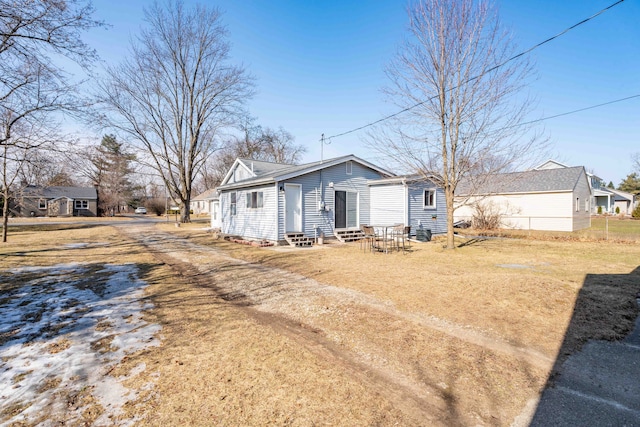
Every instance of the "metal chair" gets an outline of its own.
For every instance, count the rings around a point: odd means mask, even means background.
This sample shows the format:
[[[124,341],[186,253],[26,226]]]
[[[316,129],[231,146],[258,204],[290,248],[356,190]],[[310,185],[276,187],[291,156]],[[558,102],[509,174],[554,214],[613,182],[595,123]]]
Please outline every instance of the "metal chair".
[[[361,231],[363,232],[363,236],[360,240],[360,248],[363,249],[363,245],[371,251],[373,250],[374,242],[376,237],[374,227],[366,225],[361,225]]]

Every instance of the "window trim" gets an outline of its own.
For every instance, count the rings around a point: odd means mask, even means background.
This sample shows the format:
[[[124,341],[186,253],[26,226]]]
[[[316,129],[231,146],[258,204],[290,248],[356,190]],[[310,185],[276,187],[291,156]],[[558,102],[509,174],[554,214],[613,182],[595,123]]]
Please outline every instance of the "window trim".
[[[437,209],[437,189],[433,188],[423,189],[423,209],[426,210],[430,210]],[[432,194],[432,202],[431,204],[427,204],[428,196],[427,194],[428,192]]]
[[[40,199],[38,202],[38,208],[42,210],[48,209],[47,208],[47,200],[45,199]]]
[[[88,200],[74,200],[74,209],[77,210],[88,210],[89,208],[89,204]]]
[[[230,192],[230,216],[232,216],[232,217],[237,215],[237,192]]]
[[[346,175],[352,175],[353,171],[353,163],[351,160],[346,162]]]
[[[262,209],[264,205],[264,195],[263,191],[250,191],[246,193],[246,209]]]

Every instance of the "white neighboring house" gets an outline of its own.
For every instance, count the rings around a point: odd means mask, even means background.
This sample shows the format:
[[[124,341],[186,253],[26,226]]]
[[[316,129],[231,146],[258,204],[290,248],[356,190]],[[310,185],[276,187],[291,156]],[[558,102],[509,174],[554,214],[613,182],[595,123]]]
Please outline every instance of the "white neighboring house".
[[[502,227],[509,228],[554,231],[573,231],[590,227],[591,221],[592,189],[584,167],[567,167],[556,162],[550,161],[530,171],[494,175],[469,199],[470,203],[457,209],[454,216],[455,221],[472,219],[475,213],[474,203],[489,206],[502,217]],[[468,197],[463,184],[457,192],[460,199]]]
[[[211,211],[211,205],[210,200],[212,195],[215,195],[217,198],[217,189],[213,188],[202,193],[191,199],[190,204],[190,209],[194,215],[209,215]]]

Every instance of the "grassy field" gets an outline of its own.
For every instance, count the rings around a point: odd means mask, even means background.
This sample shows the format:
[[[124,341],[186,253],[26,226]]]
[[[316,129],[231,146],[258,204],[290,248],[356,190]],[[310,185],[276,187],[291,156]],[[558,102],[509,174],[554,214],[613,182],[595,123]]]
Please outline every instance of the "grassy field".
[[[375,254],[361,251],[357,244],[330,244],[323,250],[298,250],[258,249],[214,239],[203,230],[182,228],[179,232],[199,243],[217,247],[238,258],[290,270],[322,282],[366,292],[392,302],[403,309],[426,312],[453,322],[492,331],[510,342],[533,347],[553,356],[559,352],[568,332],[568,346],[562,352],[572,352],[588,339],[618,339],[629,331],[636,314],[635,296],[640,290],[640,249],[637,245],[599,242],[530,240],[489,238],[484,240],[458,239],[459,246],[455,251],[445,250],[441,242],[415,243],[409,253]],[[603,325],[583,324],[566,331],[579,301],[579,306],[605,316]]]
[[[322,421],[341,420],[344,425],[369,425],[412,424],[403,412],[334,365],[297,346],[295,342],[254,321],[216,296],[212,290],[195,284],[197,272],[177,272],[123,234],[108,226],[41,225],[13,228],[9,243],[0,246],[1,292],[6,294],[21,284],[11,280],[10,268],[77,262],[99,265],[106,263],[139,265],[142,279],[150,284],[146,294],[156,307],[145,315],[148,321],[162,325],[162,346],[128,357],[113,373],[124,376],[144,362],[148,372],[126,381],[126,386],[139,392],[137,400],[127,405],[121,419],[137,415],[144,426],[160,421],[165,425],[188,424],[262,425],[269,422],[280,425],[310,425]],[[420,314],[473,333],[478,332],[560,361],[590,339],[620,340],[631,328],[638,313],[635,298],[640,289],[640,248],[637,244],[579,238],[489,239],[458,239],[459,247],[453,251],[443,249],[442,241],[414,244],[408,253],[374,254],[360,250],[358,244],[329,244],[308,249],[250,247],[225,242],[203,229],[203,224],[182,225],[160,224],[156,227],[199,244],[256,264],[295,272],[323,283],[369,295],[402,312]],[[399,326],[383,317],[361,317],[361,333],[386,352],[388,363],[410,371],[419,368],[434,378],[444,377],[457,387],[447,390],[453,402],[471,405],[482,394],[489,394],[504,406],[495,408],[497,419],[488,414],[482,423],[507,426],[527,395],[535,395],[544,384],[549,370],[523,370],[512,360],[469,345],[454,344],[434,332],[398,330]],[[626,235],[638,222],[620,223]],[[478,377],[486,381],[485,389],[478,391]],[[147,386],[153,380],[153,391]]]

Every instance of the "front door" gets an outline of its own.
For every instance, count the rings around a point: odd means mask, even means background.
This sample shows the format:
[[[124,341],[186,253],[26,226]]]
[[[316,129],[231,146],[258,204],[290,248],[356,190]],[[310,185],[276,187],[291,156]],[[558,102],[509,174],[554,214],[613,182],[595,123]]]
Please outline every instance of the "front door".
[[[302,186],[298,184],[285,184],[285,232],[302,232]]]

